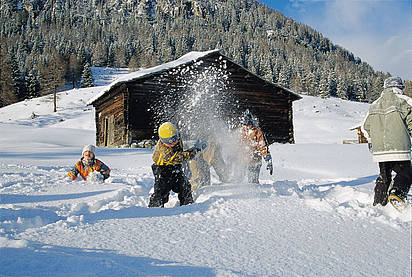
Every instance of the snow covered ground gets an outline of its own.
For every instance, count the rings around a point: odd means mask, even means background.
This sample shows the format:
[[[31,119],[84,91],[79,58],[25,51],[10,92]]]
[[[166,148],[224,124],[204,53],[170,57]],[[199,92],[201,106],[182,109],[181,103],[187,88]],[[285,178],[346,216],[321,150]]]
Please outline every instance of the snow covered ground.
[[[196,203],[179,208],[176,195],[172,196],[166,208],[146,208],[154,179],[150,168],[152,151],[144,149],[112,149],[98,148],[96,156],[112,168],[112,177],[103,184],[79,181],[66,181],[65,176],[80,156],[82,145],[95,142],[94,110],[84,104],[101,91],[117,74],[128,73],[118,71],[107,74],[99,70],[98,87],[66,91],[58,94],[58,112],[54,114],[50,96],[21,102],[0,109],[0,276],[411,276],[411,207],[403,215],[390,207],[372,206],[374,181],[379,169],[372,161],[366,145],[342,144],[342,139],[356,139],[356,132],[348,130],[363,119],[369,105],[334,99],[323,99],[306,96],[294,103],[295,145],[271,144],[275,175],[271,176],[262,168],[260,185],[232,183],[211,185],[195,192]]]

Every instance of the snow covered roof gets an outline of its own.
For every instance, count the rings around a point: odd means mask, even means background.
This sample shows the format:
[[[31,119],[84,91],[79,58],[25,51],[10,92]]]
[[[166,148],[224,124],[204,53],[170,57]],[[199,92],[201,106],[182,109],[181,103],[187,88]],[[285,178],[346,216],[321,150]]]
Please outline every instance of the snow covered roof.
[[[123,75],[107,86],[98,94],[92,98],[87,102],[87,105],[90,105],[105,94],[107,92],[114,87],[118,86],[124,83],[146,77],[149,75],[157,73],[186,64],[197,61],[198,59],[220,51],[218,48],[214,50],[207,51],[201,52],[190,52],[184,55],[178,59],[153,67],[145,69],[142,69],[138,71]]]
[[[194,51],[188,53],[184,55],[178,59],[153,67],[145,69],[138,70],[138,71],[123,75],[104,88],[100,93],[90,99],[87,103],[87,105],[90,105],[101,97],[107,92],[113,88],[120,85],[131,81],[136,80],[155,74],[169,70],[169,69],[179,67],[179,66],[195,62],[199,59],[221,51],[219,48],[214,50],[206,51],[202,52]],[[273,83],[263,79],[244,68],[245,71],[247,71],[271,85],[278,87],[294,96],[297,100],[302,98],[299,94],[289,89]]]

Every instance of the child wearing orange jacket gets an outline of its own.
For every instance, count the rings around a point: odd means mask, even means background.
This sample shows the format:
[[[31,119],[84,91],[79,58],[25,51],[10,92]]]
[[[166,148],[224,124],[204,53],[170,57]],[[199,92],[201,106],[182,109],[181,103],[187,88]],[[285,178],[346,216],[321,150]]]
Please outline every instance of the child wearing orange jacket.
[[[73,169],[68,172],[67,176],[74,180],[80,175],[84,181],[93,176],[95,176],[97,180],[103,181],[110,177],[110,171],[109,167],[99,160],[95,158],[95,146],[91,145],[85,145],[82,151],[82,158],[78,161],[76,163]]]
[[[263,133],[259,127],[258,127],[255,119],[248,109],[246,110],[241,121],[241,125],[239,128],[241,141],[244,147],[245,152],[247,157],[248,166],[248,182],[253,183],[259,183],[259,175],[262,164],[262,158],[266,161],[267,165],[266,168],[272,176],[273,172],[272,158],[269,149],[269,145]]]

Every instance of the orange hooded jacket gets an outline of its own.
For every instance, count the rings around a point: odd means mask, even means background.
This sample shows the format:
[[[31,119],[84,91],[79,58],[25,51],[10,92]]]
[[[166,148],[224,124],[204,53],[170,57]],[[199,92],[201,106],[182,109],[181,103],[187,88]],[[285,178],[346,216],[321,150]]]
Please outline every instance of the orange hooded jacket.
[[[82,180],[87,180],[87,176],[92,172],[96,171],[100,172],[103,176],[104,179],[107,179],[110,175],[110,169],[104,163],[97,159],[93,159],[86,167],[83,162],[83,158],[77,162],[76,163],[72,170],[68,172],[67,176],[71,177],[73,180],[77,178],[79,174],[84,179]]]
[[[269,149],[269,145],[262,131],[258,127],[252,126],[242,125],[240,128],[241,140],[244,144],[246,149],[250,156],[251,160],[260,160],[261,157],[265,157],[270,154]]]

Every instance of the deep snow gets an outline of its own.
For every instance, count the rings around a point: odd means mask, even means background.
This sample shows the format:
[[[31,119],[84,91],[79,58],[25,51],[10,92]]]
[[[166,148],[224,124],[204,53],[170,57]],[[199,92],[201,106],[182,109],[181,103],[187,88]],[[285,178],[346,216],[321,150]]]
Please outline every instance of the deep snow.
[[[0,276],[394,276],[411,276],[411,206],[403,215],[390,207],[372,206],[374,181],[377,177],[378,167],[372,160],[365,144],[342,144],[342,139],[356,139],[356,132],[348,130],[363,120],[369,105],[334,99],[323,99],[306,96],[294,103],[294,120],[296,144],[273,144],[270,148],[273,156],[274,176],[269,176],[262,166],[260,185],[231,183],[219,185],[214,178],[214,185],[195,191],[196,203],[179,208],[176,195],[172,196],[166,208],[146,208],[154,180],[150,168],[152,151],[145,149],[112,149],[98,148],[96,156],[112,168],[112,177],[103,184],[79,181],[67,181],[65,175],[80,156],[82,145],[95,142],[94,110],[85,104],[101,92],[120,72],[95,71],[99,87],[66,91],[58,94],[58,112],[53,114],[51,98],[45,97],[24,101],[0,109],[0,272]]]

